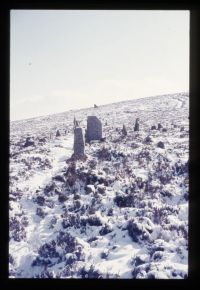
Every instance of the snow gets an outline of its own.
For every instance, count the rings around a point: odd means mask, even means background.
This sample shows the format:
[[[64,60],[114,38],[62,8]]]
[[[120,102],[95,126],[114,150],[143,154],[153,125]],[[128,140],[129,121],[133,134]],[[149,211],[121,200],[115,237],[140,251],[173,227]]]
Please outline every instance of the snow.
[[[11,278],[42,278],[51,276],[61,278],[88,278],[101,276],[105,278],[144,279],[153,277],[157,279],[182,279],[188,276],[188,173],[186,163],[189,157],[189,136],[188,129],[189,99],[187,93],[151,97],[101,106],[96,109],[90,108],[26,120],[11,122],[10,147],[10,230],[9,252],[13,260],[9,265]],[[102,120],[103,131],[106,141],[86,144],[85,151],[88,158],[84,161],[76,161],[73,171],[73,163],[69,159],[73,152],[73,122],[74,114],[85,130],[87,115],[95,115]],[[69,234],[71,238],[66,244],[59,244],[60,233]],[[111,159],[101,159],[97,153],[105,147]],[[36,145],[23,147],[27,136],[32,136]],[[133,132],[134,121],[138,116],[140,120],[140,132]],[[151,130],[151,125],[161,124],[168,131]],[[121,130],[124,123],[129,135],[122,137]],[[71,185],[68,180],[72,169],[74,181]],[[164,142],[165,149],[156,147],[159,141]],[[153,141],[147,145],[144,140],[149,135]],[[58,128],[61,133],[61,137],[54,137]],[[45,142],[39,141],[43,137],[47,138]],[[180,133],[181,126],[186,128]],[[132,230],[129,226],[132,222]]]

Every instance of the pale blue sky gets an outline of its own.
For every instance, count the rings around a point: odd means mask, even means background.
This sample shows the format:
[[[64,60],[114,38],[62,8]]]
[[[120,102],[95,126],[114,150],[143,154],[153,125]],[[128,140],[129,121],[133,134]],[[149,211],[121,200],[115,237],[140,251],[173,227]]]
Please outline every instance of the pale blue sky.
[[[163,11],[89,10],[11,10],[11,54],[10,83],[10,114],[11,120],[15,120],[66,111],[72,109],[91,107],[95,103],[99,105],[114,102],[141,97],[178,92],[189,91],[189,11]]]

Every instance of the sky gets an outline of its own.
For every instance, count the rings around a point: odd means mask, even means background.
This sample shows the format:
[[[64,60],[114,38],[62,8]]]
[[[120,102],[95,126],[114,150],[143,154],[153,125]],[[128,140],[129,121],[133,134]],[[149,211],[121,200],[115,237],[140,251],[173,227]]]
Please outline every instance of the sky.
[[[80,108],[91,107],[95,104],[100,105],[143,97],[189,91],[189,11],[162,11],[106,10],[11,10],[10,43],[10,117],[11,121],[57,113]]]

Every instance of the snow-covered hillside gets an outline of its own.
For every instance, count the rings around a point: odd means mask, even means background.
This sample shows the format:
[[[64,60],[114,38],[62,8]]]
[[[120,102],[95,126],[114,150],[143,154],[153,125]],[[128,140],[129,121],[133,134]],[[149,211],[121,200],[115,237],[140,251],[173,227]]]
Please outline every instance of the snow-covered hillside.
[[[10,277],[15,278],[113,278],[144,279],[161,278],[181,279],[187,277],[188,269],[188,189],[189,127],[189,97],[187,93],[174,94],[144,98],[107,105],[25,120],[12,122],[10,126],[10,220],[9,263]],[[104,141],[87,144],[85,150],[88,159],[74,162],[70,158],[73,152],[73,120],[75,115],[82,128],[86,129],[86,121],[88,115],[95,115],[102,121]],[[135,118],[140,118],[140,132],[133,132]],[[25,140],[29,136],[33,139],[34,145],[25,147]],[[127,128],[127,136],[122,135],[123,123]],[[61,136],[56,137],[56,132],[59,128]],[[157,130],[158,123],[163,127]],[[156,129],[150,130],[154,124]],[[160,141],[163,146],[157,146]]]

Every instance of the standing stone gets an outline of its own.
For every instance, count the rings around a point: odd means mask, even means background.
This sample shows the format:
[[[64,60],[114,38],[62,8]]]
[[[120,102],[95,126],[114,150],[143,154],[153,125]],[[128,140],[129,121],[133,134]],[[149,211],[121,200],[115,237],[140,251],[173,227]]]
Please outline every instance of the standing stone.
[[[27,137],[25,142],[24,147],[32,146],[35,145],[35,144],[32,138],[31,137]]]
[[[77,126],[74,130],[74,154],[77,158],[78,157],[84,156],[84,152],[85,146],[83,134],[82,128],[78,127]]]
[[[135,126],[134,127],[134,131],[139,131],[139,118],[136,118]]]
[[[86,137],[87,142],[90,142],[92,140],[100,140],[102,137],[102,124],[100,120],[95,116],[88,116],[87,119],[87,139]]]
[[[61,136],[59,129],[58,131],[57,129],[56,136],[57,137]]]
[[[127,130],[125,125],[123,123],[122,133],[125,137],[127,134]]]

